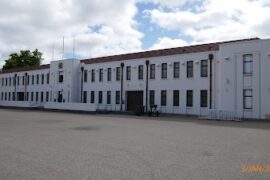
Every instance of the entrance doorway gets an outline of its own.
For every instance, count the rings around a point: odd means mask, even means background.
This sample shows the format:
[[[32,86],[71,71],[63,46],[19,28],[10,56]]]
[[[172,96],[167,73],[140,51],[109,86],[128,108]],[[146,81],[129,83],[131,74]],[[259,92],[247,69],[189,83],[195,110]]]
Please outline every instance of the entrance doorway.
[[[143,106],[143,91],[127,91],[127,111],[135,111],[138,106]]]
[[[17,93],[18,99],[18,101],[24,101],[24,92],[19,92]]]

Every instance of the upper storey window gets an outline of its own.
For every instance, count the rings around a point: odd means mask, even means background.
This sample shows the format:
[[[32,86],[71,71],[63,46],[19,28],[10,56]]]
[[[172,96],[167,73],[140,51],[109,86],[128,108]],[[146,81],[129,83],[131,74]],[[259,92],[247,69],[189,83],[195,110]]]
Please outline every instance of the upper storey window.
[[[63,71],[59,71],[59,83],[63,83],[64,78]]]
[[[252,54],[247,54],[243,55],[243,74],[248,75],[252,75],[253,71],[253,58]]]
[[[143,65],[139,65],[138,68],[138,79],[141,80],[143,79]]]
[[[193,61],[188,61],[187,64],[187,78],[192,78],[193,76]]]
[[[208,75],[208,61],[206,60],[201,60],[201,77],[207,77]]]
[[[162,63],[161,66],[161,78],[163,79],[167,79],[167,63]]]
[[[63,63],[61,61],[58,65],[58,69],[62,69],[63,67]]]

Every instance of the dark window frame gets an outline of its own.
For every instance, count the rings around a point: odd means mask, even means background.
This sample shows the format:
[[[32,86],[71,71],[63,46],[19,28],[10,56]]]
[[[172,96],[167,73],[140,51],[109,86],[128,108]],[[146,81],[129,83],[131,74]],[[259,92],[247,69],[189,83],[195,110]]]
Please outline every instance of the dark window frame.
[[[167,63],[162,63],[161,66],[161,79],[167,79]]]
[[[180,62],[174,62],[173,67],[174,65],[173,74],[174,78],[180,78]]]
[[[143,80],[143,65],[139,65],[138,68],[138,80]]]
[[[180,105],[180,91],[178,90],[173,90],[173,106],[175,107],[179,107]]]
[[[150,64],[150,79],[155,79],[155,64]]]
[[[167,106],[167,91],[165,90],[161,90],[161,106]]]
[[[131,80],[131,66],[126,66],[126,80]]]
[[[243,109],[253,109],[253,90],[251,89],[244,89],[243,92]],[[251,105],[249,107],[247,104],[247,99],[250,98]],[[250,95],[246,95],[247,92],[250,92]]]
[[[193,66],[193,61],[187,61],[186,65],[187,63],[187,78],[193,78],[194,74],[194,67],[193,69],[194,64]]]
[[[200,64],[201,66],[201,77],[208,77],[208,60],[201,60]]]
[[[200,107],[208,107],[208,91],[206,90],[201,90],[200,93]]]
[[[186,93],[186,106],[189,107],[193,107],[193,90],[187,90]]]

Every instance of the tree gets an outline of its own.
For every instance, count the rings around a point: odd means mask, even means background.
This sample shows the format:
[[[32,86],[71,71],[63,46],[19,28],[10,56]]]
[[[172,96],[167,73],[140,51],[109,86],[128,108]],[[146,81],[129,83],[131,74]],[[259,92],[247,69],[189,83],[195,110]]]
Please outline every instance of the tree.
[[[35,49],[32,53],[30,50],[21,50],[19,54],[17,53],[12,53],[9,55],[9,59],[5,60],[5,65],[3,66],[3,70],[11,69],[21,67],[26,67],[39,66],[41,63],[43,59],[42,58],[42,53],[37,50],[39,49]]]

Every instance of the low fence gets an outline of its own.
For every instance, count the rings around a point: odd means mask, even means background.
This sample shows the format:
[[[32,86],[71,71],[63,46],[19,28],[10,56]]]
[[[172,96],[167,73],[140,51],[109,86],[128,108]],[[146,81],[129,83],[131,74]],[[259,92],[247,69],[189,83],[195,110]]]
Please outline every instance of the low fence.
[[[96,106],[94,104],[84,103],[63,103],[51,102],[47,102],[46,104],[45,102],[44,108],[47,109],[62,110],[85,111],[92,112],[96,111]]]
[[[205,110],[200,112],[200,114],[199,118],[202,119],[220,120],[225,120],[238,121],[242,121],[241,116],[238,116],[236,112],[235,111],[221,110],[212,109],[210,110]]]

